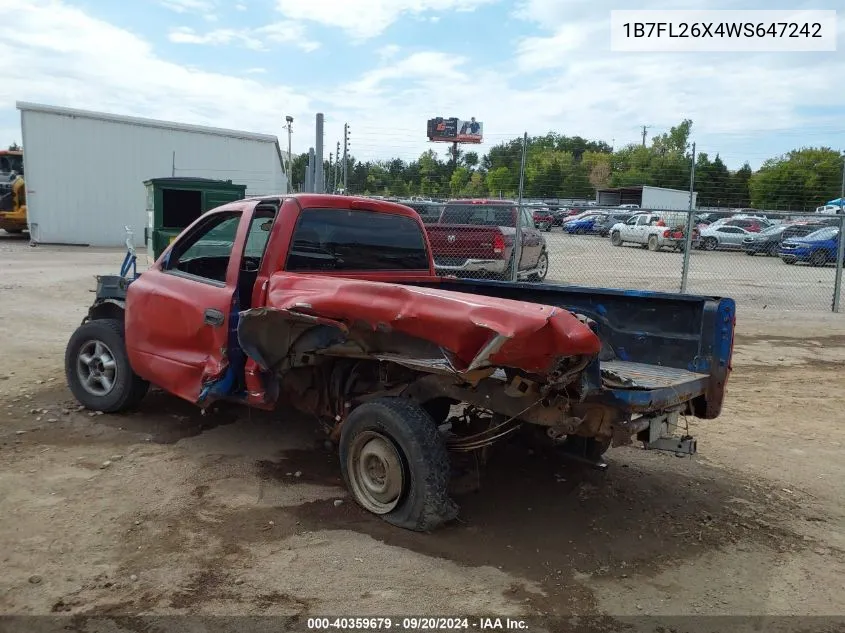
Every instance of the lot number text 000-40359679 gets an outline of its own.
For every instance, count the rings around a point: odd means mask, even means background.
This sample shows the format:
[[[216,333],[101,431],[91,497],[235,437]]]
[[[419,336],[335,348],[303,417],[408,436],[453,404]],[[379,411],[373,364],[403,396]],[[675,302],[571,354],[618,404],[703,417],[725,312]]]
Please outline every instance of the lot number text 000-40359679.
[[[647,10],[611,11],[611,50],[619,52],[813,52],[836,51],[836,12],[832,10],[785,11],[769,10],[687,10],[669,11]]]

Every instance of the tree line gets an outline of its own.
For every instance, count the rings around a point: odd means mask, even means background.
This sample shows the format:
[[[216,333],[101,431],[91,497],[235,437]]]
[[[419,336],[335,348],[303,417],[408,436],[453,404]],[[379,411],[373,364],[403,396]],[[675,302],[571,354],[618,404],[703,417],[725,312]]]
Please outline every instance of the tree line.
[[[553,133],[528,138],[523,189],[526,198],[557,198],[594,199],[596,188],[647,185],[687,190],[690,186],[692,154],[690,140],[693,122],[687,118],[664,134],[654,136],[648,145],[632,144],[615,150],[605,142]],[[767,160],[756,172],[746,163],[738,169],[730,171],[717,153],[713,158],[703,152],[696,154],[694,176],[699,206],[796,210],[809,210],[840,196],[843,162],[840,153],[828,147],[807,147]],[[495,145],[484,156],[472,151],[460,151],[443,160],[432,150],[424,151],[418,159],[410,161],[399,159],[362,161],[350,156],[348,166],[348,192],[368,195],[452,197],[464,196],[513,198],[518,195],[523,141],[518,138]],[[294,188],[299,189],[304,181],[308,154],[293,157],[292,170]],[[327,183],[332,180],[330,166],[326,163]]]

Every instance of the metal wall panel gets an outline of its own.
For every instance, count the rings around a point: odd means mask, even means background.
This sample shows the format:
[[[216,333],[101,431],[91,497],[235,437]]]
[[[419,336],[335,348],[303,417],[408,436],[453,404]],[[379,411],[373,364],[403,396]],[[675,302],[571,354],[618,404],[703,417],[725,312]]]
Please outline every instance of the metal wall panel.
[[[172,176],[215,178],[247,185],[247,196],[286,192],[286,182],[275,137],[180,126],[125,118],[97,118],[98,114],[80,115],[80,111],[41,110],[18,104],[21,109],[28,211],[32,239],[40,243],[85,244],[93,246],[121,246],[124,241],[126,224],[134,231],[136,245],[140,246],[146,221],[144,180]]]

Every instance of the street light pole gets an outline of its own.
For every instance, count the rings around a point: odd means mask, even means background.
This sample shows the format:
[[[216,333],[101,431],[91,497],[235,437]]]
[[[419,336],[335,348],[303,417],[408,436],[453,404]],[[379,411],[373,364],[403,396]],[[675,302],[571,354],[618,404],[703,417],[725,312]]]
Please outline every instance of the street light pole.
[[[292,167],[291,141],[293,117],[289,115],[286,118],[286,124],[285,129],[287,130],[288,142],[287,165],[287,193],[289,194],[293,192],[292,175],[291,171]]]

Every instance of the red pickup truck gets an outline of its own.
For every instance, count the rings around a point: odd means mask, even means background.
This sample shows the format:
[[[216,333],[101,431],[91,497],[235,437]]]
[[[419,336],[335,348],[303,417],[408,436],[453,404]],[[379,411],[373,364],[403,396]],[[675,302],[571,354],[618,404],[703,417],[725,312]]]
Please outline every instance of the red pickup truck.
[[[536,227],[530,210],[524,207],[521,213],[515,203],[501,200],[472,199],[451,201],[446,204],[437,223],[430,223],[426,225],[434,258],[435,267],[438,273],[461,277],[512,280],[517,219],[519,219],[522,237],[522,247],[517,279],[543,281],[548,273],[549,261],[544,238]]]
[[[340,470],[355,501],[396,526],[426,531],[456,517],[459,508],[446,492],[451,472],[448,451],[469,452],[481,449],[525,426],[544,429],[542,437],[567,455],[604,467],[602,455],[611,446],[641,440],[647,448],[694,454],[695,440],[675,434],[681,414],[708,419],[719,416],[730,367],[735,305],[731,299],[576,287],[451,279],[436,276],[424,225],[415,211],[399,204],[355,197],[306,194],[240,200],[209,211],[184,230],[147,271],[129,276],[131,249],[120,275],[99,276],[95,301],[66,346],[65,371],[69,388],[82,406],[114,414],[140,405],[151,383],[204,409],[219,400],[272,411],[293,406],[319,419],[339,449]]]

